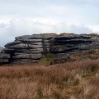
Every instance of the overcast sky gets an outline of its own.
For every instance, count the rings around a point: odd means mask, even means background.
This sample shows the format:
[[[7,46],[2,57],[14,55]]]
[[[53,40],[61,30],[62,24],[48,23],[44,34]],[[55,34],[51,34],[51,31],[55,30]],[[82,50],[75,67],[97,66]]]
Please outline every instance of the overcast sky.
[[[0,0],[0,46],[2,46],[2,47],[8,42],[12,42],[16,36],[26,35],[28,34],[30,35],[34,33],[60,33],[65,32],[84,33],[90,33],[94,32],[95,33],[99,33],[99,0]]]

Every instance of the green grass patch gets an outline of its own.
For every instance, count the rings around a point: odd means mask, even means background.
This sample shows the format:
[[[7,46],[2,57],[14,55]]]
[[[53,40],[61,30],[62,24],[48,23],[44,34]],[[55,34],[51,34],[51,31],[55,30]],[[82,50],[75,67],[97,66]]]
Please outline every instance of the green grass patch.
[[[44,54],[40,61],[40,63],[46,64],[47,65],[51,63],[54,59],[54,55],[55,54],[49,53],[45,55]]]

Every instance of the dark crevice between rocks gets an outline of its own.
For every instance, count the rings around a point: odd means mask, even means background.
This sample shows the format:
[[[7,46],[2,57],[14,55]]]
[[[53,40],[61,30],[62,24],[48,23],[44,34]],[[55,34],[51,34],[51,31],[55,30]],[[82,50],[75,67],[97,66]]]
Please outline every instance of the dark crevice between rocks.
[[[9,62],[10,64],[13,59],[13,57],[15,53],[13,50],[10,54]]]

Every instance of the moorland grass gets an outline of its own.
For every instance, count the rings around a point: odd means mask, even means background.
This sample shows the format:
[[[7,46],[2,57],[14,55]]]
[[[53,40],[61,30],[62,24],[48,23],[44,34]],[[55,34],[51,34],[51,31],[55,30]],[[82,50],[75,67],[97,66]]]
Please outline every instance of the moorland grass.
[[[86,61],[76,62],[78,61],[72,62],[67,62],[62,64],[58,64],[49,66],[45,66],[39,63],[40,64],[33,64],[15,65],[4,65],[0,67],[0,99],[99,99],[99,60],[88,60],[90,61]]]

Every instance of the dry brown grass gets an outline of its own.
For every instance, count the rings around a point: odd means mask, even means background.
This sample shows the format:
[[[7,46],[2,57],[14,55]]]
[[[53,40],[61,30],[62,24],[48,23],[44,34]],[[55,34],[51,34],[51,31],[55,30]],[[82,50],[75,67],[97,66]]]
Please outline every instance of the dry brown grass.
[[[39,35],[50,37],[55,37],[59,34],[55,33],[42,33]]]
[[[99,99],[99,60],[91,60],[93,61],[75,62],[67,62],[63,64],[59,64],[50,66],[46,66],[48,67],[38,64],[33,64],[15,65],[5,65],[0,67],[0,99]]]
[[[75,53],[71,55],[71,61],[77,61],[81,60],[79,61],[84,60],[95,59],[99,59],[99,49],[91,49],[93,50],[83,51],[79,53]]]
[[[90,36],[94,36],[92,37],[96,36],[94,37],[99,37],[99,34],[95,33],[90,33],[85,35]]]
[[[63,32],[65,33],[60,33],[59,36],[69,36],[74,34],[76,33],[69,33]]]

